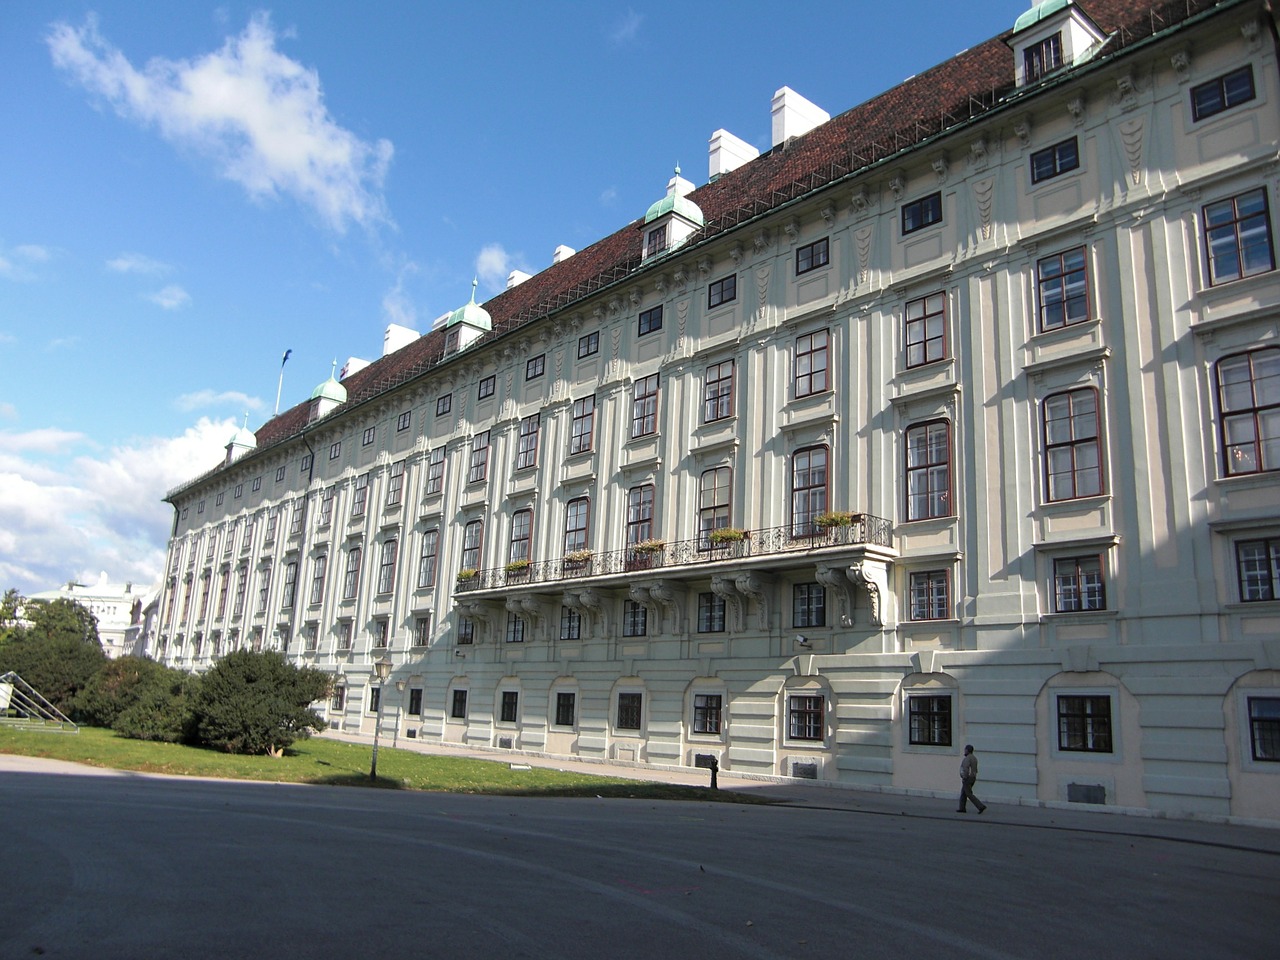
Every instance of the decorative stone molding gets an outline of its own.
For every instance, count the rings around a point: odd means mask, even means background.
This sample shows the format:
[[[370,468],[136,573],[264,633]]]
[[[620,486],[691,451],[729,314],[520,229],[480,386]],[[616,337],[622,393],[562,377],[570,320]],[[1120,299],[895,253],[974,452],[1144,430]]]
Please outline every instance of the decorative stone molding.
[[[893,174],[890,179],[888,184],[892,195],[895,202],[900,202],[905,195],[906,183],[905,175],[900,171]]]
[[[771,237],[769,231],[765,228],[761,228],[755,234],[752,241],[757,254],[762,253],[771,245]]]
[[[653,279],[655,286],[655,290],[660,296],[665,295],[668,288],[669,280],[668,276],[665,272],[656,275]]]
[[[858,286],[867,283],[869,278],[869,273],[871,242],[874,227],[873,223],[868,223],[854,233],[855,251],[858,263],[858,268],[855,281]]]
[[[688,264],[682,264],[675,268],[674,281],[677,287],[680,291],[684,291],[692,281],[693,277],[690,268]]]
[[[867,214],[875,204],[875,196],[866,184],[860,184],[850,192],[850,203],[855,216],[861,217]]]
[[[972,169],[979,170],[986,168],[988,161],[988,146],[985,137],[979,137],[970,144],[969,155],[969,162]]]
[[[1169,59],[1179,84],[1189,83],[1190,75],[1191,55],[1188,47],[1184,47],[1174,52]]]
[[[740,267],[744,258],[744,249],[741,243],[736,243],[729,249],[729,255],[736,267]]]
[[[628,297],[632,308],[637,309],[641,304],[642,300],[643,288],[638,285],[631,288],[628,293]]]
[[[1062,660],[1062,668],[1064,672],[1082,673],[1087,672],[1096,672],[1100,669],[1098,659],[1094,648],[1090,645],[1072,645],[1064,648]]]
[[[1076,95],[1068,100],[1066,104],[1066,108],[1073,120],[1073,124],[1078,127],[1083,125],[1085,118],[1085,102],[1082,95]]]
[[[1119,125],[1119,130],[1125,154],[1129,164],[1129,175],[1134,186],[1140,185],[1142,176],[1142,170],[1141,165],[1144,135],[1144,118],[1136,117]]]
[[[940,152],[932,156],[929,162],[937,178],[939,184],[945,183],[948,173],[948,160],[945,153]]]
[[[792,245],[798,244],[800,229],[800,222],[798,218],[792,217],[784,225],[783,229]]]
[[[835,593],[839,600],[839,623],[846,627],[852,625],[854,604],[849,582],[843,568],[822,564],[818,564],[815,571],[815,580]]]
[[[836,209],[835,205],[831,203],[827,203],[821,207],[819,212],[828,228],[833,227],[836,219]]]
[[[745,622],[743,598],[737,589],[733,580],[726,576],[714,575],[711,581],[711,591],[725,601],[727,611],[731,614],[731,628],[737,631],[745,630]]]
[[[1015,119],[1013,130],[1021,146],[1025,148],[1030,145],[1032,128],[1031,119],[1029,114],[1025,114]]]
[[[974,183],[973,189],[981,224],[981,232],[983,240],[990,240],[992,232],[992,207],[994,187],[994,177],[990,177],[984,180]]]
[[[882,601],[889,593],[887,564],[881,561],[863,560],[852,563],[847,570],[848,580],[865,588],[869,594],[872,624],[883,627]]]
[[[1131,110],[1137,105],[1138,97],[1138,87],[1135,77],[1129,72],[1116,78],[1116,98],[1125,111]]]
[[[610,317],[616,316],[621,312],[622,304],[620,299],[616,295],[609,298],[607,302],[607,312]]]
[[[564,605],[578,612],[581,618],[587,621],[589,626],[594,617],[603,633],[608,631],[607,618],[601,596],[593,587],[564,591],[562,598]]]
[[[770,580],[757,572],[739,573],[735,578],[735,585],[741,594],[756,604],[757,612],[757,625],[760,630],[767,630],[769,626],[770,613],[768,603],[769,593],[766,588]]]
[[[698,259],[696,264],[699,275],[704,280],[710,275],[713,264],[710,257],[705,256]]]
[[[1251,52],[1257,52],[1261,46],[1261,33],[1258,21],[1254,18],[1241,25],[1241,34],[1248,46]]]

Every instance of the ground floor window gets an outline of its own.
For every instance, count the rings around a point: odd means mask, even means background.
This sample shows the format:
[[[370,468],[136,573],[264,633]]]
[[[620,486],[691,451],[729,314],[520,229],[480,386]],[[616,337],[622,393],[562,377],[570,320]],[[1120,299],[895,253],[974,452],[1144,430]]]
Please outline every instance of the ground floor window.
[[[801,740],[820,741],[824,740],[824,697],[820,695],[791,695],[788,700],[789,738],[793,740]]]
[[[341,712],[345,710],[346,698],[346,686],[339,685],[334,687],[331,702],[331,709],[337,712]]]
[[[575,724],[576,706],[576,694],[572,692],[558,692],[556,699],[555,726],[571,727]]]
[[[423,690],[420,688],[412,688],[409,692],[409,698],[408,713],[412,716],[421,716],[422,712],[422,706]]]
[[[721,730],[722,704],[722,696],[717,694],[698,694],[694,696],[693,729],[695,733],[706,734],[719,734]]]
[[[633,600],[628,600],[624,602],[623,635],[627,637],[638,637],[647,635],[647,607]]]
[[[1059,695],[1057,699],[1058,725],[1058,747],[1060,751],[1113,753],[1111,698],[1106,695]]]
[[[500,714],[500,722],[513,723],[517,722],[519,695],[518,691],[508,691],[502,691],[501,697]]]
[[[467,701],[468,691],[465,689],[455,689],[453,692],[450,716],[455,719],[465,719],[467,715]]]
[[[376,713],[380,710],[381,692],[381,688],[376,686],[369,689],[368,704],[368,712],[372,713]]]
[[[642,725],[642,717],[643,695],[639,693],[619,693],[617,707],[617,720],[616,727],[620,730],[640,730]]]
[[[1252,756],[1255,761],[1265,761],[1280,762],[1280,698],[1272,697],[1249,697],[1248,701]]]
[[[926,696],[909,696],[908,701],[909,729],[909,743],[913,745],[948,746],[952,745],[952,699],[950,695],[930,695]]]

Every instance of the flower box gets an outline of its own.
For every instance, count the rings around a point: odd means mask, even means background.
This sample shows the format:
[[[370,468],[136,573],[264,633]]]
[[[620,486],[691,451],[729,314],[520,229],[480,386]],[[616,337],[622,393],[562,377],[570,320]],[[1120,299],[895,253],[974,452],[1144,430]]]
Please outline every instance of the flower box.
[[[653,539],[639,542],[632,545],[630,549],[637,553],[658,553],[665,549],[666,543],[662,540]]]
[[[456,578],[459,583],[469,582],[478,576],[478,570],[471,568],[465,568],[458,571]]]
[[[748,532],[742,529],[730,528],[719,528],[708,533],[708,540],[712,546],[722,546],[743,541],[748,538]]]
[[[847,527],[852,525],[856,515],[849,512],[832,511],[820,515],[814,518],[813,522],[815,526],[821,529],[829,529],[835,527]]]
[[[523,559],[510,562],[506,564],[505,570],[508,575],[517,575],[527,573],[532,563],[528,559]]]

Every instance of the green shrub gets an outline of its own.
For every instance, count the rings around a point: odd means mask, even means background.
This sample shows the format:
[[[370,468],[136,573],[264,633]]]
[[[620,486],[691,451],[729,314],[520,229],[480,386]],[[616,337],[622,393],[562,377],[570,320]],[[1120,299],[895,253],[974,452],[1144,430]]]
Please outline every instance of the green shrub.
[[[198,742],[197,722],[193,709],[193,699],[200,682],[199,678],[168,669],[165,684],[152,683],[139,690],[132,703],[115,718],[111,728],[123,736],[139,740],[190,743]]]
[[[232,753],[281,755],[292,742],[324,727],[323,721],[309,706],[328,695],[331,682],[326,674],[316,669],[294,667],[277,651],[254,652],[239,649],[221,659],[201,680],[193,699],[196,728],[201,742]]]
[[[127,656],[105,662],[76,696],[74,703],[75,719],[92,726],[113,727],[119,716],[154,691],[166,692],[186,674],[168,668],[155,661],[141,657]]]

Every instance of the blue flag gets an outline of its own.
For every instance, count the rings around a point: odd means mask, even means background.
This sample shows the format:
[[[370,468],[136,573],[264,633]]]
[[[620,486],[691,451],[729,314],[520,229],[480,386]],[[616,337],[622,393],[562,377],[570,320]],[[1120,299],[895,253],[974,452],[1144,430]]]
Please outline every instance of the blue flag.
[[[292,352],[291,349],[287,349],[284,353],[282,360],[282,369],[285,364],[289,358]]]

